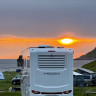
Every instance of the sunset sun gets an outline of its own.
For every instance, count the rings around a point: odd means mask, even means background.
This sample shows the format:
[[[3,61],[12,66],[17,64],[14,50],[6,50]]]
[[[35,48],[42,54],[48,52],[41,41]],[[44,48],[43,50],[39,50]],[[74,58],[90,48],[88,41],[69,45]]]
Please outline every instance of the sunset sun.
[[[66,44],[71,44],[75,41],[73,39],[69,38],[63,38],[65,39],[61,39],[60,42],[60,43],[64,44],[68,45]]]

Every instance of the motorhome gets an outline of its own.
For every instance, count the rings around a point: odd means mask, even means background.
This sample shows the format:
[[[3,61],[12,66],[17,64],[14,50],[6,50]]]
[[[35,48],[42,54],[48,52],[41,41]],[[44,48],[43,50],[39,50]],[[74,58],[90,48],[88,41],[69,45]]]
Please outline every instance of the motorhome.
[[[84,87],[84,76],[81,74],[74,71],[73,72],[73,83],[74,87]]]
[[[22,96],[73,96],[73,50],[71,49],[60,47],[55,48],[51,46],[46,45],[42,45],[38,47],[34,47],[28,48],[22,52],[22,54],[24,62],[22,67],[21,78],[21,90]]]

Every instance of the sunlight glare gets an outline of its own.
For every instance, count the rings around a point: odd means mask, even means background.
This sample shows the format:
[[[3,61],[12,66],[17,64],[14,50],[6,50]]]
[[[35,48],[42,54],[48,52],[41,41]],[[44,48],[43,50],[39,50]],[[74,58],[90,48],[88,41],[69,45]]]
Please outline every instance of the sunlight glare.
[[[64,38],[66,39],[62,39],[60,40],[62,44],[72,44],[74,40],[69,38]]]

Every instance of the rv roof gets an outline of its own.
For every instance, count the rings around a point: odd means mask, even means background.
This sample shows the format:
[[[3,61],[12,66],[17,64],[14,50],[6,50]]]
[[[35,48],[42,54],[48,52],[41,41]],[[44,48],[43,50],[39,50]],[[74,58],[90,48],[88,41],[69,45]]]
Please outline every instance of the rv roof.
[[[84,68],[79,68],[79,70],[81,70],[91,74],[94,74],[95,72],[89,70]]]
[[[29,47],[32,48],[55,48],[53,46],[47,45],[40,45],[37,47]]]
[[[73,75],[83,75],[79,73],[78,73],[73,71]]]
[[[39,45],[38,48],[55,48],[53,46],[47,45]]]

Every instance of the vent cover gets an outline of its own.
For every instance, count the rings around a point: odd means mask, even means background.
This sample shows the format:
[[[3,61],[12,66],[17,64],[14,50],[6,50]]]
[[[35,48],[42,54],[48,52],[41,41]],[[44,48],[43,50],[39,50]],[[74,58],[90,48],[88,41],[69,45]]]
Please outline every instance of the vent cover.
[[[65,66],[65,55],[38,55],[38,64],[39,68],[64,68]]]

